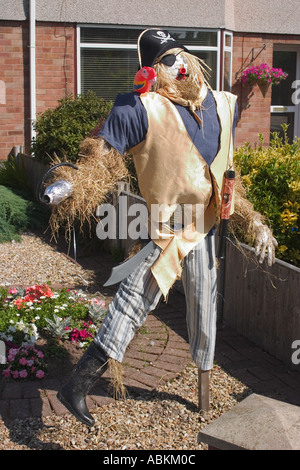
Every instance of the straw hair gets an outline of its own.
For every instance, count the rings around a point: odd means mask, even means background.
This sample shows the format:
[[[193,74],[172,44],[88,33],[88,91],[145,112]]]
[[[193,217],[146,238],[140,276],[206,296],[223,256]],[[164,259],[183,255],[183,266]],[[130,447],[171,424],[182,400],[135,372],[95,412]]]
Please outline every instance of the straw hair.
[[[183,106],[189,107],[194,113],[196,109],[201,107],[202,103],[206,96],[207,92],[207,88],[211,88],[207,80],[209,73],[209,68],[203,60],[181,49],[177,48],[169,50],[159,58],[153,68],[154,68],[157,74],[157,81],[154,90],[155,91],[180,104]],[[168,71],[169,67],[159,62],[164,55],[177,54],[180,52],[185,57],[187,64],[188,78],[185,80],[171,80]]]
[[[80,228],[81,230],[86,222],[91,228],[91,221],[96,219],[96,210],[98,206],[106,200],[108,194],[114,190],[117,182],[125,179],[129,179],[129,173],[120,154],[101,139],[87,138],[82,141],[80,149],[80,158],[76,164],[78,170],[71,169],[68,167],[59,167],[55,170],[53,179],[48,183],[51,184],[61,179],[67,179],[72,185],[72,195],[67,199],[61,203],[52,207],[52,211],[49,222],[52,234],[55,237],[61,227],[64,226],[66,238],[70,238],[71,231],[74,226],[75,221],[79,221]]]

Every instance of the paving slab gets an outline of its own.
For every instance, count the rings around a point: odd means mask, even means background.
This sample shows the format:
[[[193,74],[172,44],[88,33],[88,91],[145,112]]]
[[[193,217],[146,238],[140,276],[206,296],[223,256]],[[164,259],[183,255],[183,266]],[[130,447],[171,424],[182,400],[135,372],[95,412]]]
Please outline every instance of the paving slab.
[[[300,408],[294,405],[267,397],[254,393],[218,418],[199,432],[198,441],[207,444],[213,449],[226,450],[300,450]]]

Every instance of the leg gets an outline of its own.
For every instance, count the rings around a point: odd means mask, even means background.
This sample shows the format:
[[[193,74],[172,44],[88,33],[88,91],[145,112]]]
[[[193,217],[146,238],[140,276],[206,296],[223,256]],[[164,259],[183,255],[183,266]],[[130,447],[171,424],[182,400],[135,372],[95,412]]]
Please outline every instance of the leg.
[[[158,257],[160,253],[160,249],[156,248],[126,280],[122,282],[110,306],[107,314],[95,338],[95,343],[103,349],[109,357],[121,362],[128,346],[138,328],[140,328],[145,321],[148,314],[155,309],[162,295],[156,281],[151,272],[151,267]]]
[[[198,370],[198,404],[199,410],[208,411],[209,409],[209,370],[205,371],[202,371],[199,367]]]
[[[185,259],[182,277],[183,284],[185,291],[187,307],[187,325],[189,337],[191,355],[199,370],[199,405],[201,408],[209,403],[208,396],[208,383],[209,371],[213,366],[216,332],[216,303],[217,283],[215,263],[214,236],[208,236],[200,242],[196,249],[189,253]]]
[[[107,362],[110,357],[122,362],[127,346],[133,337],[135,332],[145,321],[148,313],[155,308],[161,296],[160,291],[150,269],[152,265],[159,255],[161,251],[157,248],[141,264],[121,285],[97,334],[94,340],[73,371],[69,381],[56,396],[78,420],[89,426],[93,425],[94,421],[87,408],[86,401],[86,395],[107,368]]]
[[[65,384],[57,395],[57,397],[72,414],[81,422],[89,426],[93,426],[94,420],[88,410],[86,403],[86,395],[99,378],[106,370],[108,358],[103,350],[102,350],[94,343],[91,344],[73,370],[67,383]]]

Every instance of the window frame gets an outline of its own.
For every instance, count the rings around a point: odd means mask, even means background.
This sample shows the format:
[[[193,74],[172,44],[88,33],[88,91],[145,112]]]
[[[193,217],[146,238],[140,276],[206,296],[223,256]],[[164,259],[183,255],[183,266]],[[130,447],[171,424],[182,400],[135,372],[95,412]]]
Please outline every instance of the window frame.
[[[270,110],[270,128],[271,126],[271,119],[273,114],[283,114],[290,113],[294,114],[294,119],[293,138],[297,136],[298,138],[300,135],[300,110],[298,105],[272,105],[271,103]],[[275,43],[273,47],[273,51],[286,52],[296,52],[297,56],[296,57],[296,80],[300,78],[300,45],[294,44],[289,44]]]
[[[216,53],[216,63],[217,67],[216,76],[216,90],[222,90],[224,86],[224,70],[225,52],[230,52],[230,90],[232,85],[232,65],[233,33],[227,30],[223,30],[216,28],[193,28],[189,27],[185,28],[181,27],[163,27],[162,25],[161,29],[166,29],[172,31],[189,31],[212,32],[216,33],[217,46],[201,46],[189,45],[187,41],[186,45],[191,52],[205,51]],[[109,28],[128,29],[132,28],[144,30],[148,28],[145,26],[131,25],[123,26],[115,25],[77,24],[76,43],[77,56],[76,60],[77,66],[76,74],[77,94],[81,94],[81,49],[100,49],[137,50],[137,44],[108,43],[101,43],[81,42],[81,28]],[[231,46],[226,46],[225,39],[227,35],[231,36]]]

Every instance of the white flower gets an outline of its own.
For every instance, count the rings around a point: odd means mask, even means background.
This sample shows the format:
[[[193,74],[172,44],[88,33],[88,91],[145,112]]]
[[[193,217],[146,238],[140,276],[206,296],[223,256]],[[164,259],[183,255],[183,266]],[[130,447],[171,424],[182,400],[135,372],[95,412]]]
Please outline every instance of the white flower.
[[[57,309],[56,307],[54,310],[55,313],[58,313],[59,311],[58,307]]]

